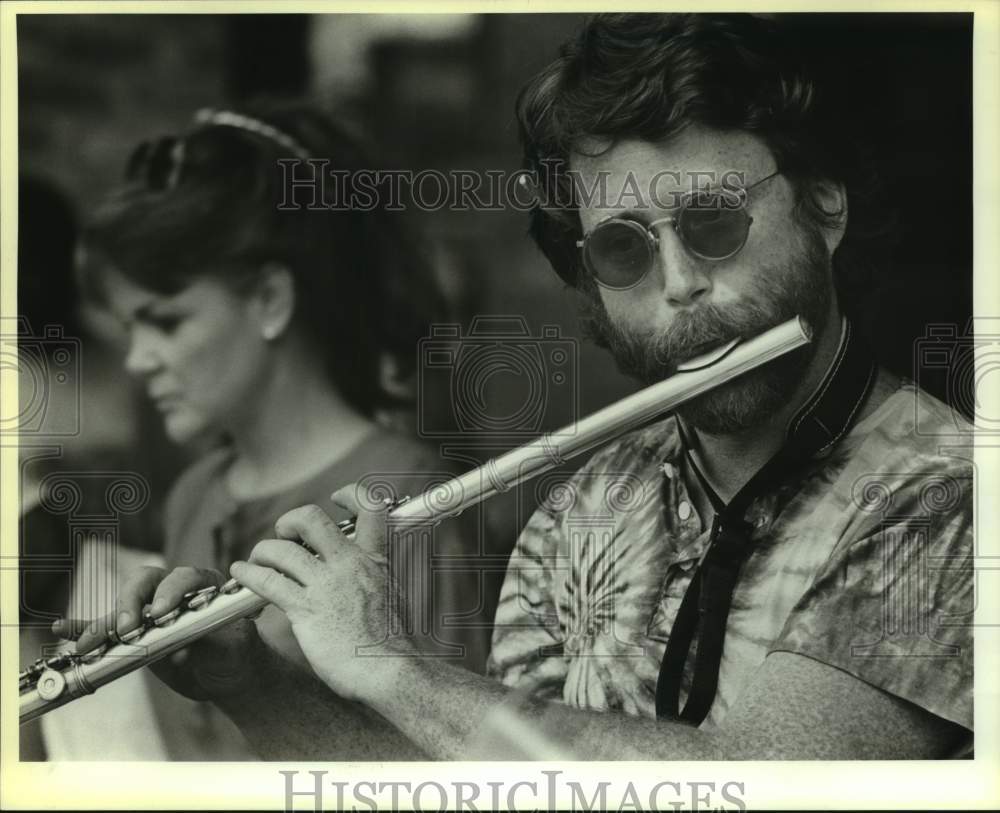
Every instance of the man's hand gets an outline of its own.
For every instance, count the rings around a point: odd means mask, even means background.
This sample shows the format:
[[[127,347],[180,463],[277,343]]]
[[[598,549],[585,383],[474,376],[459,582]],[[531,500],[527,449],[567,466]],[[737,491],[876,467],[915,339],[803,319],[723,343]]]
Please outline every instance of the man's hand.
[[[230,569],[232,576],[285,611],[297,640],[314,671],[342,698],[362,701],[388,676],[386,668],[394,657],[414,654],[411,647],[398,643],[391,648],[386,645],[392,621],[399,621],[399,594],[389,577],[385,536],[385,506],[378,510],[365,510],[356,498],[355,485],[347,486],[334,494],[332,500],[358,516],[355,537],[349,541],[325,512],[314,504],[285,513],[274,526],[279,539],[261,541],[253,550],[249,562],[235,562]],[[303,543],[317,554],[313,556],[299,542]]]
[[[188,647],[150,665],[151,670],[172,689],[194,700],[214,700],[243,690],[254,673],[253,665],[263,647],[253,621],[241,619],[195,641]],[[54,622],[53,633],[76,642],[75,652],[85,653],[105,643],[112,629],[120,636],[139,627],[143,613],[147,610],[156,618],[182,604],[185,593],[210,586],[220,586],[226,579],[219,571],[182,567],[169,572],[161,568],[145,567],[132,574],[120,589],[115,612],[89,623],[66,619]]]

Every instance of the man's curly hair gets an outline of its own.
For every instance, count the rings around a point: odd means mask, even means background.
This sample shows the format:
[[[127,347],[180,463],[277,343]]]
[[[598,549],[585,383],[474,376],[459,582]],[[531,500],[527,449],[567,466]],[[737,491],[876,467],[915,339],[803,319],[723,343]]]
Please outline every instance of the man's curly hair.
[[[752,15],[634,13],[599,15],[590,19],[574,39],[563,45],[559,56],[522,89],[516,105],[526,168],[536,179],[539,204],[531,211],[530,234],[561,278],[593,299],[597,296],[593,281],[584,272],[576,242],[583,236],[568,168],[571,153],[582,151],[581,141],[596,138],[611,144],[628,137],[655,142],[670,138],[691,124],[755,134],[766,144],[797,193],[797,215],[802,223],[816,227],[838,221],[845,213],[822,210],[813,192],[818,181],[843,183],[847,190],[849,218],[844,238],[833,259],[840,305],[848,309],[865,284],[868,272],[858,253],[858,245],[887,231],[883,210],[874,200],[878,184],[857,143],[845,130],[842,119],[826,106],[791,35],[776,21]]]

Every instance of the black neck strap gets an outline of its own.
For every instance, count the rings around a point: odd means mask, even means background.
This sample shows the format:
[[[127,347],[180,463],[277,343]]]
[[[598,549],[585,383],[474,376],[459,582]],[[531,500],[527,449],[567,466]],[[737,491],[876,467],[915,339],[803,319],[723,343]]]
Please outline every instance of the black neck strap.
[[[857,336],[849,321],[844,321],[841,345],[826,375],[814,394],[790,420],[784,445],[739,491],[728,504],[724,504],[692,459],[684,434],[680,432],[683,452],[715,510],[709,543],[679,608],[660,669],[656,692],[656,716],[699,725],[708,714],[715,697],[730,604],[742,564],[752,552],[751,527],[744,517],[753,500],[782,482],[811,457],[830,448],[850,429],[875,380],[876,366],[867,347]],[[698,635],[691,689],[683,710],[678,710],[683,670],[697,631]]]

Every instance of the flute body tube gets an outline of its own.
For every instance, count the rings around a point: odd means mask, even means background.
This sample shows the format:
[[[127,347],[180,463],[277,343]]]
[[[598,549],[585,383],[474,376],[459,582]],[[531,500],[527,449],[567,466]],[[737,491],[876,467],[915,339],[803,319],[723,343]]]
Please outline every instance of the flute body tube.
[[[681,404],[812,341],[810,327],[796,317],[753,338],[735,341],[680,366],[674,375],[587,416],[557,432],[546,434],[421,494],[395,503],[388,515],[393,526],[431,525],[549,470],[568,459],[598,447],[673,410]],[[185,604],[156,619],[146,618],[144,625],[112,645],[81,655],[65,653],[37,662],[20,674],[20,723],[24,723],[157,660],[238,619],[251,616],[263,609],[269,602],[232,580],[218,588],[211,587],[186,596]],[[338,524],[349,537],[354,529],[353,519]]]

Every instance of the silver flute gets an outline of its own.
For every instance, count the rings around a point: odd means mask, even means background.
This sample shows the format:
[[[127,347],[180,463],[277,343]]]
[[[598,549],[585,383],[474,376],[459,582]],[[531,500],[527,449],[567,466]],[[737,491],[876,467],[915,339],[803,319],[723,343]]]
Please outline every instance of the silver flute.
[[[794,318],[746,341],[739,338],[679,366],[676,373],[556,432],[544,435],[416,497],[394,501],[389,510],[393,524],[429,526],[547,471],[573,457],[593,449],[668,413],[679,405],[810,342],[811,330],[801,318]],[[269,603],[231,578],[227,583],[186,594],[181,605],[155,618],[147,613],[139,627],[121,636],[111,633],[109,642],[85,654],[66,652],[37,661],[20,674],[19,718],[22,724],[185,647],[197,639],[239,619],[256,615]],[[340,531],[350,537],[356,524],[353,519],[339,523]]]

